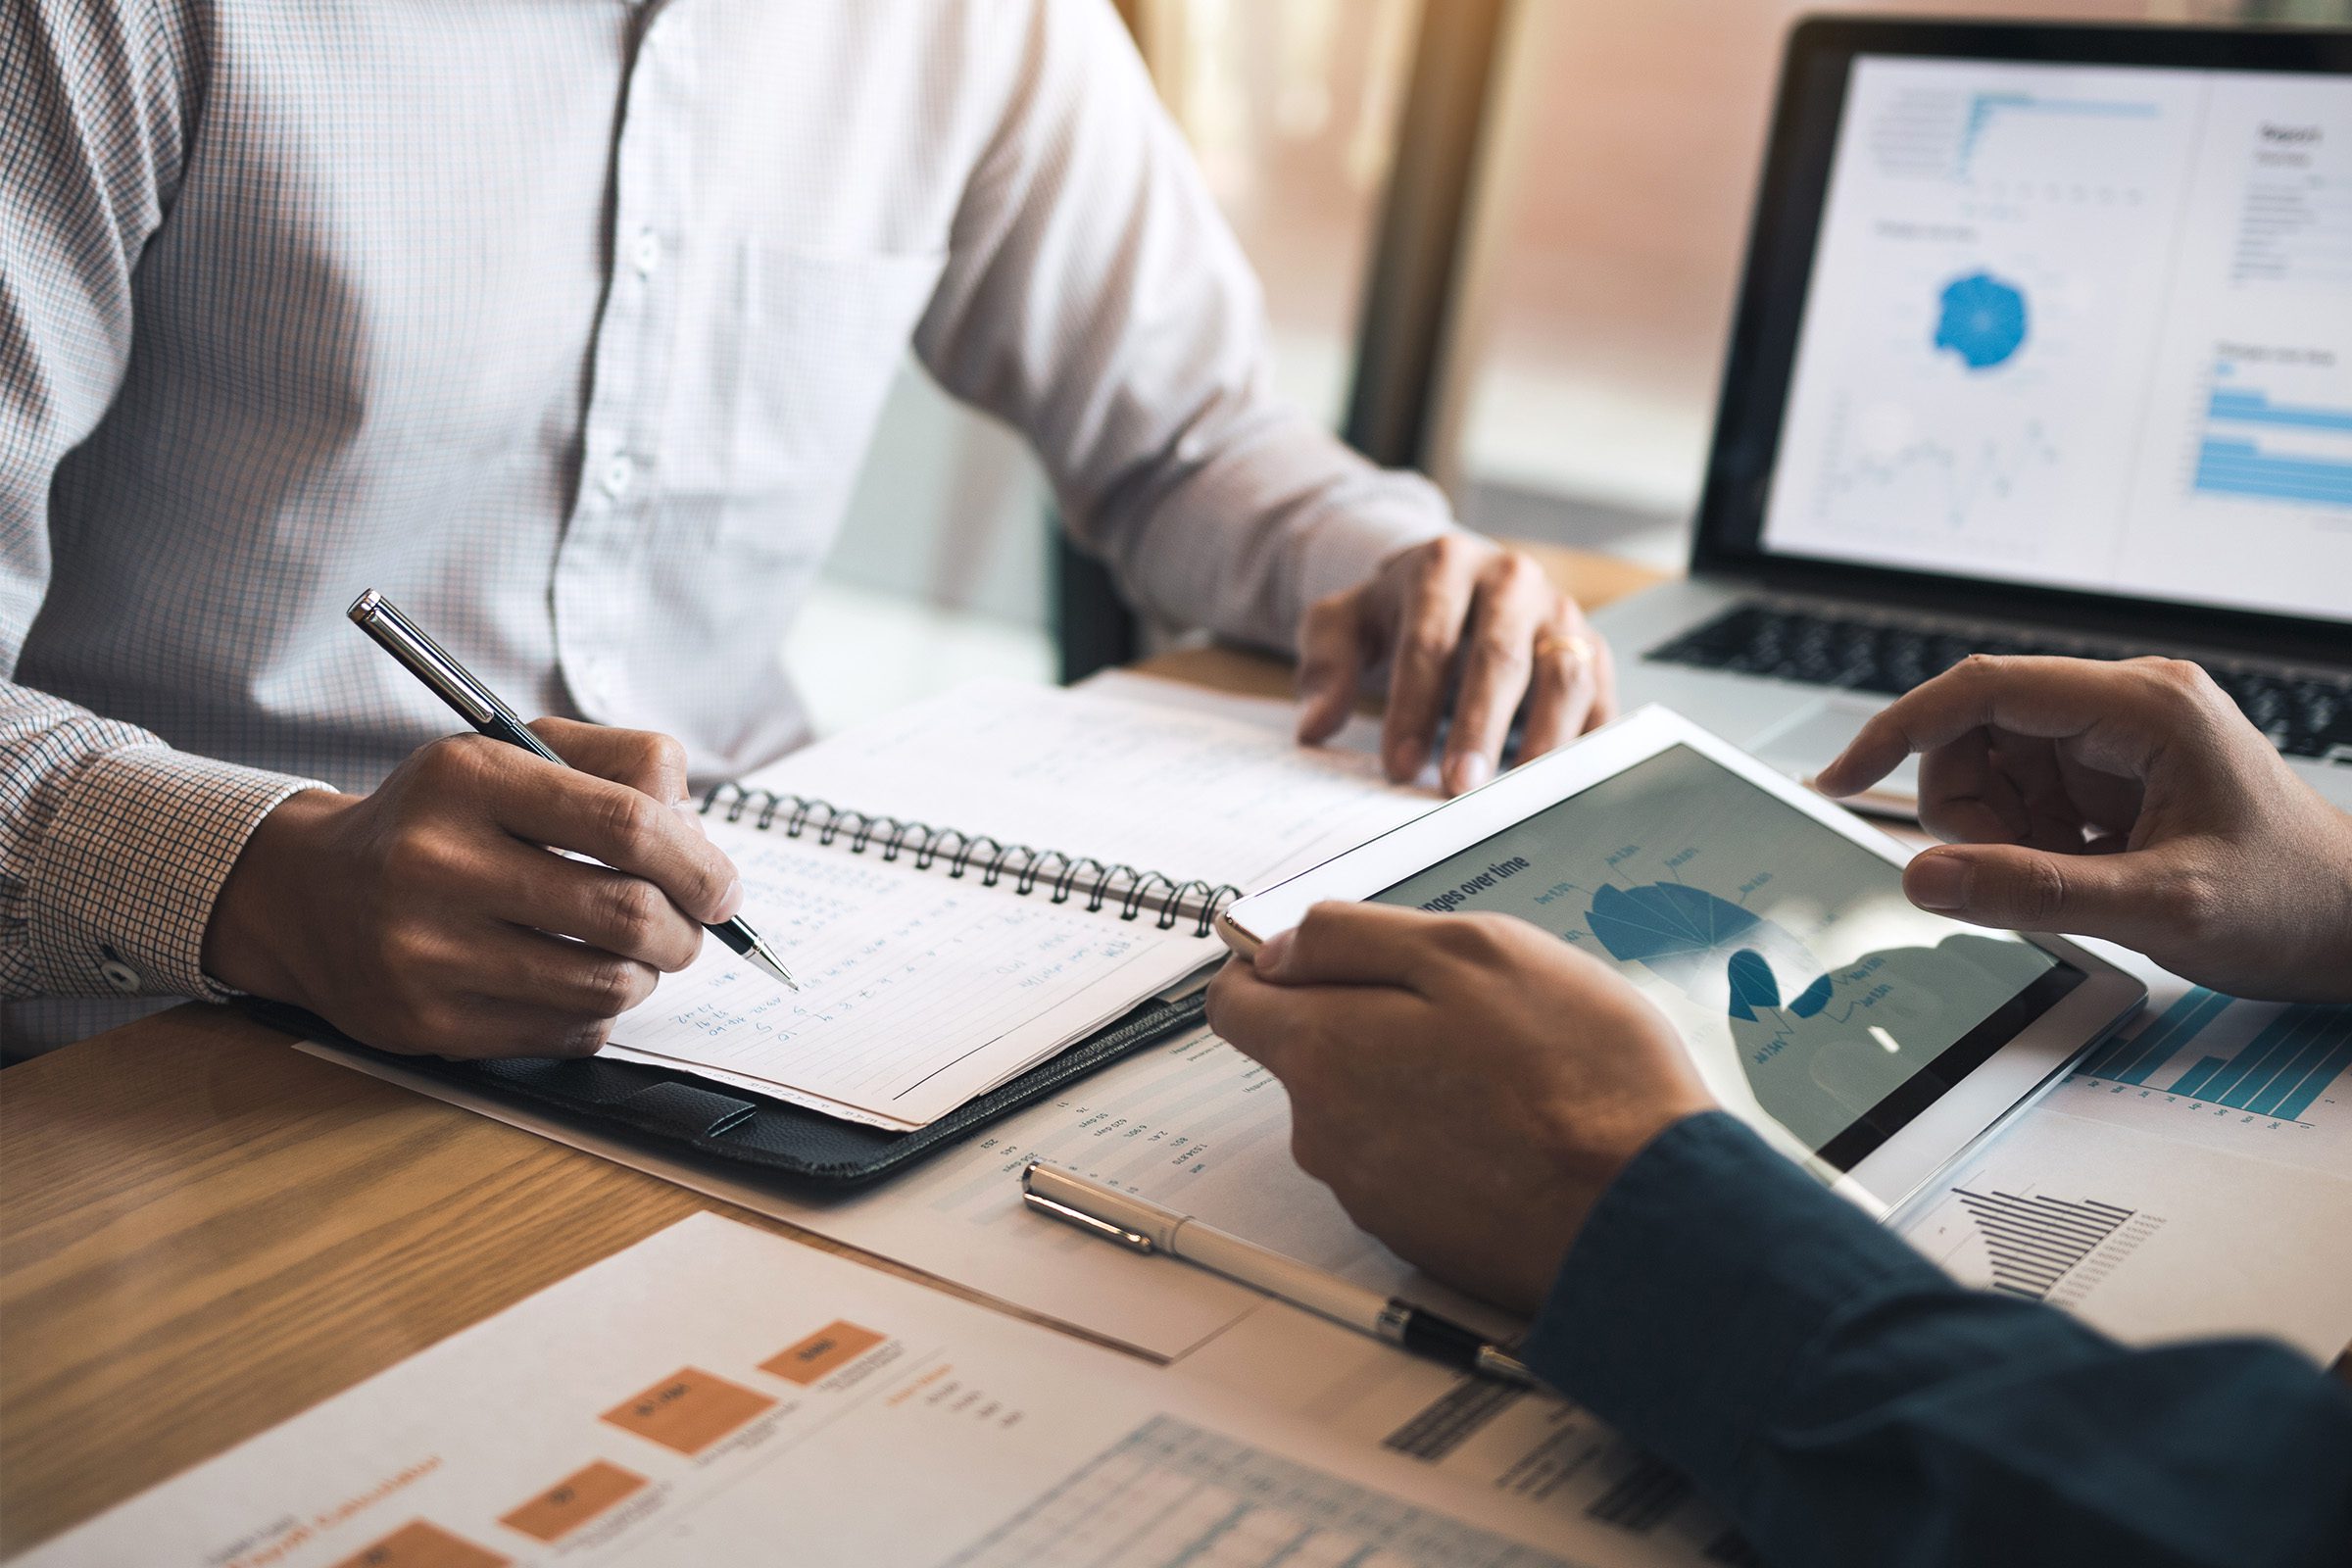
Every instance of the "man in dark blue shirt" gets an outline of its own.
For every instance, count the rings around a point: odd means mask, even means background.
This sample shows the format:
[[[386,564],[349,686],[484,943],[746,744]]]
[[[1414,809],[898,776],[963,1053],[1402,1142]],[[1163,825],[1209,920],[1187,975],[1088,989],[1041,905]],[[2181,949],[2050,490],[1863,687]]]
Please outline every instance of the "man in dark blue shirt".
[[[1536,1318],[1522,1353],[1550,1382],[1690,1474],[1776,1564],[2352,1565],[2352,1393],[2282,1345],[2244,1339],[2131,1350],[2044,1304],[1965,1290],[1716,1108],[1666,1019],[1605,964],[1518,920],[1330,904],[1221,975],[1211,998],[1216,1027],[1283,1079],[1294,1102],[1296,1153],[1365,1227],[1435,1275]],[[1820,780],[1827,791],[1852,794],[1919,752],[1923,821],[1955,843],[1913,859],[1904,886],[1916,904],[1983,924],[2098,935],[2131,944],[2180,975],[2242,996],[2352,1002],[2352,819],[2310,792],[2193,664],[1978,658],[1886,710]]]

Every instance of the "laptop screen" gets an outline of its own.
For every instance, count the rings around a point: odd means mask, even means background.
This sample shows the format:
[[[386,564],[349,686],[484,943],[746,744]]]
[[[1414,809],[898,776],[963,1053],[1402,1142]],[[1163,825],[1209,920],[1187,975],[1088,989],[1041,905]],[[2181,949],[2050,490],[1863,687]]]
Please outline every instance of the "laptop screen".
[[[1758,541],[1769,554],[2352,623],[2352,78],[2340,74],[2050,64],[1862,54],[1848,73]]]

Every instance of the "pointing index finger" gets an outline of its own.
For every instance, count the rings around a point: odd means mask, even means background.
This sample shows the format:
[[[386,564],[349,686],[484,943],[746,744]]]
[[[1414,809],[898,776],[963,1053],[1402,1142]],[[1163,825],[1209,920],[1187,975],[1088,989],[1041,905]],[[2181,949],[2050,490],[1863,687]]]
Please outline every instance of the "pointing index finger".
[[[2129,768],[2155,740],[2145,712],[2144,675],[2128,664],[2052,657],[1975,655],[1904,695],[1869,719],[1843,753],[1820,771],[1815,786],[1834,799],[1855,795],[1891,771],[1905,757],[1950,745],[1975,730],[1996,726],[2038,739],[2059,739],[2083,735],[2104,726],[2119,737],[2113,760]]]

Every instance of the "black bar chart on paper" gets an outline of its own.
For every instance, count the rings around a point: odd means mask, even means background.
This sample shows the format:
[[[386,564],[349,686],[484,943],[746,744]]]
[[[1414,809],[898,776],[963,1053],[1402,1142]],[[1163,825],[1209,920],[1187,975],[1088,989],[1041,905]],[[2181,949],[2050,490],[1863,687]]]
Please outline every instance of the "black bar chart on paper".
[[[2021,1195],[1957,1187],[1952,1194],[1981,1230],[1989,1259],[1992,1289],[2035,1299],[2046,1299],[2058,1284],[2135,1215],[2133,1210],[2091,1200],[2068,1200],[2044,1195]]]
[[[2344,1302],[2352,1299],[2352,1250],[2329,1245],[2352,1206],[2352,1005],[2289,1005],[2230,998],[2157,972],[2148,1008],[2116,1037],[2093,1046],[2062,1083],[1953,1176],[1920,1195],[1894,1223],[1912,1244],[1967,1285],[2069,1308],[2107,1333],[2141,1342],[2256,1332],[2282,1339],[2325,1362],[2344,1348]]]

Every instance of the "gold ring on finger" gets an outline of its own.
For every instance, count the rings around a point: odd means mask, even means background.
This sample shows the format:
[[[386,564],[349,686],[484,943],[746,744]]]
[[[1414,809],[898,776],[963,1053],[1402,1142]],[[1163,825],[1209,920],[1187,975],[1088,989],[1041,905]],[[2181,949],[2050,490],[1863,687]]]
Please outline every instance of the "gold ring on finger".
[[[1549,658],[1564,653],[1570,656],[1571,663],[1577,666],[1590,664],[1593,654],[1593,645],[1587,637],[1572,633],[1560,633],[1546,629],[1539,633],[1533,649],[1539,658]]]

